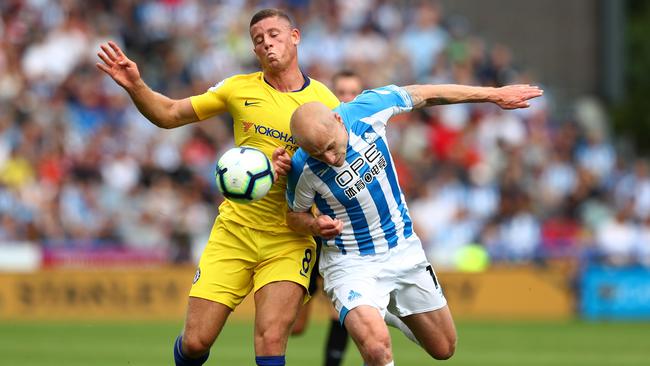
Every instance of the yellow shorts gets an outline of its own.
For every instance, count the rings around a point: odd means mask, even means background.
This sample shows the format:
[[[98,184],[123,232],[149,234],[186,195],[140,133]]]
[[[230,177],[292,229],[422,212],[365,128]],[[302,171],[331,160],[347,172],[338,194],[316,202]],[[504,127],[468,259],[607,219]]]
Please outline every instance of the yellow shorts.
[[[251,290],[256,291],[268,283],[280,281],[292,281],[308,289],[312,270],[316,259],[316,245],[312,237],[291,232],[277,233],[257,230],[217,217],[208,242],[201,257],[189,296],[202,298],[221,303],[234,310]]]

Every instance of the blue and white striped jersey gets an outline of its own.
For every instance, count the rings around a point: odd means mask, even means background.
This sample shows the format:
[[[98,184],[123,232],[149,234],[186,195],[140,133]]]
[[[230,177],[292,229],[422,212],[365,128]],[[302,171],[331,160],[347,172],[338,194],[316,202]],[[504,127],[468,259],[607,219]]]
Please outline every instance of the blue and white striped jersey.
[[[287,197],[290,208],[296,212],[307,212],[315,202],[320,212],[343,221],[344,225],[342,233],[334,239],[323,240],[323,250],[339,249],[343,254],[350,253],[365,255],[385,252],[413,234],[411,220],[388,147],[385,132],[386,123],[392,116],[412,109],[412,101],[409,94],[403,89],[393,85],[365,91],[350,103],[343,103],[333,110],[341,115],[349,137],[345,164],[340,167],[331,166],[311,157],[301,148],[292,157],[292,168],[288,178]]]

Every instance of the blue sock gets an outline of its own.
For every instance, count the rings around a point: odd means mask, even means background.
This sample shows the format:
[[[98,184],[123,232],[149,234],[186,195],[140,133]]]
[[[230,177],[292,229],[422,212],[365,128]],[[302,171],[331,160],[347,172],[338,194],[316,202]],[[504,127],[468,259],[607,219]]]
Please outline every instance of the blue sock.
[[[279,356],[256,356],[256,364],[259,366],[285,366],[285,357],[286,356],[283,355]]]
[[[174,357],[176,366],[200,366],[204,364],[207,360],[209,356],[209,352],[204,355],[200,357],[195,359],[187,358],[182,352],[182,335],[177,337],[174,346]]]

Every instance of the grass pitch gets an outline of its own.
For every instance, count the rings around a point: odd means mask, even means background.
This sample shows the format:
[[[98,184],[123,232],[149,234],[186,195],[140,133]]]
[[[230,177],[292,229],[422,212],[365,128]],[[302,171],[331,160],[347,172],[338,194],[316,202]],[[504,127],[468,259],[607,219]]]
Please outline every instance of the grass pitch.
[[[650,323],[520,322],[480,322],[458,321],[459,342],[456,355],[444,365],[505,365],[554,365],[588,366],[607,365],[650,365]],[[33,322],[1,322],[0,327],[0,365],[43,366],[71,366],[92,365],[96,366],[139,365],[146,366],[173,365],[172,344],[181,327],[181,322],[151,322],[133,323],[97,322],[93,323]],[[253,324],[232,319],[227,325],[213,348],[211,356],[206,365],[254,365],[252,342]],[[312,322],[304,335],[290,339],[287,360],[287,365],[322,365],[322,353],[327,326],[322,322]],[[396,366],[436,364],[440,362],[432,360],[420,349],[398,332],[392,332]],[[351,341],[343,366],[361,366],[362,361],[354,345]]]

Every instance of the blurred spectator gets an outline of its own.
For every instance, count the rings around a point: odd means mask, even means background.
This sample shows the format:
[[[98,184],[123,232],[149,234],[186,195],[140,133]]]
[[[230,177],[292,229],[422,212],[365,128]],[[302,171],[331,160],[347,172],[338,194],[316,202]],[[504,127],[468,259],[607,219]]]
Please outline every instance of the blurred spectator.
[[[194,0],[170,1],[18,1],[0,2],[0,244],[14,240],[32,240],[44,246],[108,246],[167,250],[172,262],[191,262],[204,244],[221,198],[214,184],[214,164],[219,154],[232,144],[229,121],[218,118],[170,132],[158,129],[145,121],[122,91],[93,67],[99,44],[113,38],[142,65],[148,84],[170,96],[196,93],[229,75],[255,69],[255,59],[250,51],[246,23],[255,4],[241,0],[218,1]],[[650,169],[646,160],[621,156],[607,132],[605,114],[593,98],[577,102],[573,121],[554,121],[552,98],[536,99],[529,110],[506,113],[488,104],[443,106],[394,118],[389,140],[414,220],[433,262],[452,269],[459,264],[457,256],[477,248],[492,255],[491,261],[523,261],[541,257],[571,255],[592,243],[616,265],[636,259],[650,266]],[[413,7],[404,7],[405,1],[368,0],[339,2],[273,1],[268,4],[290,7],[303,32],[300,60],[306,74],[327,81],[335,70],[352,66],[371,86],[387,84],[448,83],[495,85],[531,81],[527,71],[516,67],[517,54],[504,44],[488,45],[463,17],[446,18],[438,1],[424,1]]]
[[[632,219],[632,208],[630,203],[620,209],[596,231],[596,241],[599,254],[603,259],[607,263],[615,265],[626,265],[634,262],[635,251],[636,243],[638,239],[638,231]]]

